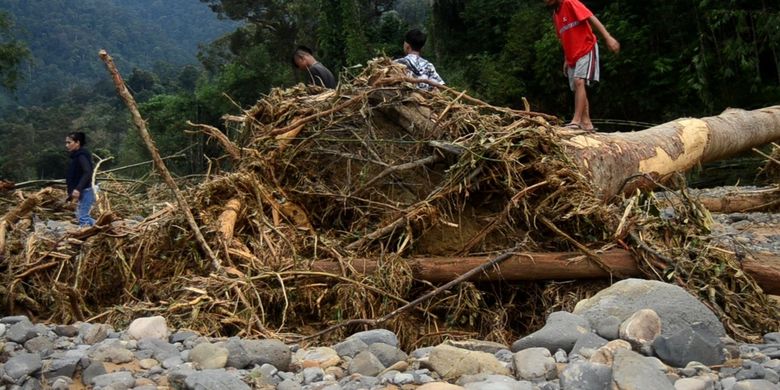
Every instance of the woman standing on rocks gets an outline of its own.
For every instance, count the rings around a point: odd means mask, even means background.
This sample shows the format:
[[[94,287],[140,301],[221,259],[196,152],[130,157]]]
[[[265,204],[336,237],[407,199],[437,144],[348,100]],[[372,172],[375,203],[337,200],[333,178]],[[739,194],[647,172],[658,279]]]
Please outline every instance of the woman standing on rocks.
[[[67,135],[65,139],[65,146],[69,153],[71,160],[67,168],[66,179],[68,197],[68,201],[73,200],[77,201],[76,216],[79,227],[86,227],[95,225],[95,220],[90,215],[90,211],[95,201],[95,194],[92,185],[92,178],[93,166],[91,153],[84,147],[86,143],[86,135],[82,132],[72,132]]]

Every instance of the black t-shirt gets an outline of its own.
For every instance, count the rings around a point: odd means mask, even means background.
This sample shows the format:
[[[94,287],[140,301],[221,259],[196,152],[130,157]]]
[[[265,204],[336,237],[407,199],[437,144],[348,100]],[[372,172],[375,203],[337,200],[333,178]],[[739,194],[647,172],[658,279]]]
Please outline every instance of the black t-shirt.
[[[318,62],[308,68],[311,79],[311,83],[322,86],[328,88],[335,88],[337,84],[336,80],[333,74],[325,66]]]

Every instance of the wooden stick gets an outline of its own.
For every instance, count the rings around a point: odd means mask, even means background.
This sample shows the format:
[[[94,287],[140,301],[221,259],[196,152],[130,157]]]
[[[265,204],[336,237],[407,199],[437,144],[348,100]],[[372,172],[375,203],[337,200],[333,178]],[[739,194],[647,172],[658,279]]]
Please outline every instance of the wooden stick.
[[[430,156],[414,161],[393,166],[389,166],[362,186],[359,190],[355,191],[355,194],[359,194],[365,189],[369,187],[374,183],[380,179],[392,173],[396,172],[415,168],[440,161],[444,158],[440,155],[433,155],[435,156]]]
[[[299,119],[286,127],[274,130],[269,133],[270,136],[274,136],[287,133],[311,121],[321,117],[326,116],[339,111],[351,105],[364,99],[364,95],[359,95],[354,97],[353,97],[341,104],[330,109],[307,116]]]
[[[233,238],[235,223],[242,206],[241,200],[237,198],[231,198],[226,204],[223,211],[218,218],[217,230],[226,244],[229,244]]]
[[[124,102],[130,111],[133,121],[137,128],[152,157],[156,168],[176,198],[179,205],[195,235],[197,241],[212,263],[212,266],[217,270],[221,270],[222,267],[218,259],[207,243],[196,221],[186,200],[179,190],[178,187],[162,159],[156,146],[147,129],[146,124],[139,111],[133,97],[128,90],[111,57],[105,50],[100,50],[99,55],[105,64],[112,77],[117,92]]]
[[[228,138],[224,133],[215,127],[203,124],[195,124],[190,121],[185,122],[190,126],[199,128],[207,135],[217,140],[221,144],[223,148],[234,161],[240,160],[241,156],[241,152],[240,148],[231,141]]]
[[[780,161],[762,152],[756,148],[752,148],[752,150],[760,155],[777,164],[780,165]]]

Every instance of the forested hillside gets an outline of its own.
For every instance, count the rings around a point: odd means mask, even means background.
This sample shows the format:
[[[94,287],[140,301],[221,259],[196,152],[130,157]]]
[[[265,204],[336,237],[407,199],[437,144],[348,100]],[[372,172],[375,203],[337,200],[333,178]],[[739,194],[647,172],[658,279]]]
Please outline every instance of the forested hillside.
[[[219,19],[203,4],[193,0],[23,0],[0,0],[0,10],[11,15],[15,24],[16,38],[26,42],[32,54],[31,60],[24,68],[25,83],[20,84],[15,94],[17,105],[35,105],[59,95],[70,87],[81,84],[91,85],[105,76],[104,66],[97,60],[97,50],[105,49],[114,54],[121,69],[127,73],[134,68],[150,70],[156,67],[176,67],[197,63],[196,56],[199,44],[206,44],[235,28],[236,24]]]
[[[17,68],[23,78],[15,91],[4,90],[0,99],[0,175],[17,180],[62,176],[62,136],[68,130],[83,129],[92,136],[94,149],[115,157],[111,164],[127,164],[147,159],[95,53],[103,47],[112,55],[137,99],[164,156],[186,150],[186,157],[169,161],[175,173],[199,173],[207,164],[208,146],[203,139],[184,134],[187,119],[220,127],[222,114],[239,112],[275,87],[286,87],[304,79],[290,67],[290,52],[298,43],[311,46],[320,61],[342,77],[359,72],[371,58],[382,55],[400,56],[404,31],[419,26],[430,34],[422,55],[431,60],[448,85],[499,106],[522,107],[524,97],[534,109],[564,117],[572,115],[572,97],[561,71],[562,53],[551,22],[551,12],[541,0],[291,0],[287,1],[245,0],[0,0],[0,11],[6,11],[14,25],[7,32],[27,45],[32,57]],[[602,81],[590,91],[591,113],[603,130],[631,130],[683,116],[699,117],[716,114],[728,107],[755,108],[780,103],[780,3],[742,0],[675,0],[655,2],[584,0],[623,47],[617,56],[602,48]]]
[[[193,90],[200,71],[197,53],[199,45],[206,45],[235,28],[239,23],[218,18],[206,5],[196,0],[34,0],[0,0],[0,12],[5,12],[11,23],[8,35],[25,44],[30,54],[19,70],[20,77],[14,90],[0,88],[0,176],[16,180],[62,177],[65,155],[62,150],[61,140],[67,131],[81,129],[90,134],[92,146],[104,157],[115,156],[113,162],[134,162],[146,158],[133,145],[134,140],[126,137],[129,128],[126,111],[118,102],[103,65],[96,55],[100,49],[108,50],[141,100],[166,91]]]

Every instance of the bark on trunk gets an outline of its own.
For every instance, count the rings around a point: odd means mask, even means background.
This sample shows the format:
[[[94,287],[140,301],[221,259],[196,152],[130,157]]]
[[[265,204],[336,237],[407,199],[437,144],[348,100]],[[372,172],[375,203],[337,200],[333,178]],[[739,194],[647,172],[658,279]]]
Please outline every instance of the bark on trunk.
[[[606,271],[593,262],[586,259],[579,253],[518,253],[487,271],[472,278],[471,281],[498,281],[563,280],[611,277]],[[450,281],[489,260],[489,257],[438,257],[434,258],[415,258],[407,260],[410,264],[415,278],[435,283],[442,283]],[[768,294],[780,294],[780,256],[772,255],[757,255],[752,259],[745,259],[742,264],[745,272],[754,278],[761,288]],[[633,255],[626,250],[614,249],[601,254],[601,261],[611,269],[627,277],[642,277]],[[358,273],[369,274],[376,272],[379,266],[377,261],[369,259],[357,259],[350,264]],[[339,262],[325,261],[317,261],[312,264],[312,271],[340,274],[343,270]]]
[[[655,186],[655,180],[660,180],[675,172],[683,172],[699,164],[722,159],[780,139],[780,105],[751,111],[730,109],[717,116],[698,119],[692,118],[680,119],[641,131],[628,133],[600,133],[574,136],[568,140],[566,145],[570,150],[574,159],[591,178],[605,200],[622,192],[630,192],[638,188]]]

